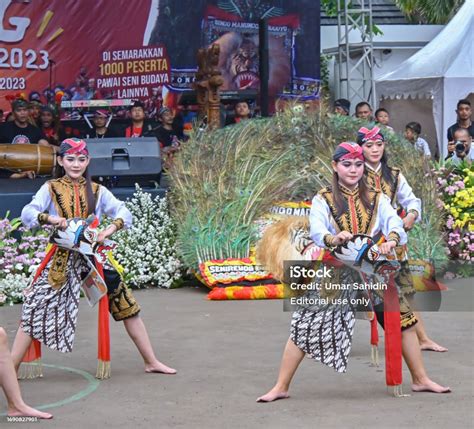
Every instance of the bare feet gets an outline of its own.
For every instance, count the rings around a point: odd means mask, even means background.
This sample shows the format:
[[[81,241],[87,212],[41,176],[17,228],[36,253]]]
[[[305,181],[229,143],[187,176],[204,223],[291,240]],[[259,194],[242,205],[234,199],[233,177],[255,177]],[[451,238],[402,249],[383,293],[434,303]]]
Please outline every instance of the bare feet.
[[[420,346],[421,350],[427,351],[440,352],[446,352],[449,350],[448,349],[438,344],[430,339],[427,339],[427,340],[420,342]]]
[[[53,415],[49,413],[42,412],[31,407],[26,404],[20,407],[9,407],[7,415],[10,417],[36,417],[40,419],[52,419]]]
[[[145,365],[145,372],[148,373],[156,373],[171,374],[175,374],[178,372],[174,369],[169,367],[157,360],[153,363]]]
[[[422,380],[418,383],[414,383],[411,387],[413,392],[421,392],[444,393],[450,393],[451,391],[449,387],[444,387],[438,384],[427,378],[428,379]]]
[[[289,395],[287,391],[283,391],[279,389],[274,388],[271,390],[266,394],[258,398],[257,398],[256,402],[272,402],[276,400],[289,398]]]

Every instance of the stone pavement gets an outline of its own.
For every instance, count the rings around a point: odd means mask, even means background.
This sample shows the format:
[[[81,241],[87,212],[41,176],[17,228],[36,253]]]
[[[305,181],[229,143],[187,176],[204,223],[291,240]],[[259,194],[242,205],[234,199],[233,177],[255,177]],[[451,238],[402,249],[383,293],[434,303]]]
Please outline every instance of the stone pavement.
[[[401,428],[474,428],[473,395],[473,314],[466,312],[424,313],[424,319],[432,338],[450,349],[448,353],[424,352],[425,363],[432,378],[452,388],[453,393],[445,395],[418,393],[406,398],[394,398],[387,394],[383,368],[370,367],[369,323],[358,320],[347,374],[339,374],[309,359],[305,359],[296,374],[289,399],[268,404],[255,404],[256,397],[266,392],[275,381],[283,347],[288,336],[291,313],[282,312],[282,301],[239,301],[215,302],[207,301],[205,288],[186,287],[181,289],[135,291],[136,297],[142,307],[142,315],[159,358],[179,371],[176,377],[144,373],[141,359],[121,324],[111,321],[112,355],[112,379],[99,382],[94,379],[96,363],[96,309],[91,309],[82,299],[74,352],[68,356],[46,350],[43,360],[46,365],[44,379],[21,381],[24,398],[33,406],[56,403],[55,407],[45,408],[55,415],[54,420],[41,422],[41,427],[91,429],[102,427],[125,428],[250,428]],[[0,324],[6,330],[12,343],[21,306],[0,307]],[[404,391],[409,392],[409,373],[404,366]],[[0,427],[14,427],[4,416],[0,416]],[[0,414],[6,411],[4,399],[0,403]],[[19,427],[37,427],[35,423],[25,424]]]

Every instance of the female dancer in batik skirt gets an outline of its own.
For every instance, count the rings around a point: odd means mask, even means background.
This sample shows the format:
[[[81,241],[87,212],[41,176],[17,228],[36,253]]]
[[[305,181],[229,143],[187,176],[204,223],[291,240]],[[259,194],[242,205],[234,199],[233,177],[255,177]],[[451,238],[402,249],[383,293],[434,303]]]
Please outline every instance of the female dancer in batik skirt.
[[[382,192],[390,198],[392,206],[396,209],[398,205],[402,207],[406,213],[403,219],[404,229],[407,231],[413,228],[414,224],[421,219],[422,210],[421,205],[421,200],[414,195],[413,191],[400,169],[388,166],[387,161],[387,155],[385,152],[385,140],[380,128],[374,127],[371,129],[363,128],[359,129],[357,140],[358,144],[362,146],[366,164],[365,173],[368,184],[375,189]],[[441,346],[429,338],[424,327],[420,314],[416,313],[416,317],[418,321],[416,325],[416,330],[421,349],[438,352],[446,352],[447,348]],[[414,290],[412,294],[408,294],[406,297],[413,296]]]
[[[87,270],[86,261],[78,253],[58,248],[26,295],[22,309],[21,323],[11,351],[16,370],[33,339],[37,339],[47,347],[64,352],[72,352],[77,320],[82,272]],[[67,219],[78,217],[86,219],[92,213],[100,220],[102,214],[112,218],[113,222],[106,229],[99,233],[98,241],[102,241],[120,229],[131,225],[132,217],[124,203],[116,199],[111,192],[102,186],[91,182],[87,173],[87,167],[90,161],[89,154],[85,141],[77,139],[66,139],[60,146],[58,153],[58,162],[65,172],[63,177],[45,183],[22,212],[22,223],[30,228],[45,224],[53,225],[59,228],[65,229]],[[104,275],[108,290],[109,309],[115,321],[123,321],[127,332],[143,357],[146,372],[173,374],[177,372],[160,362],[155,355],[144,324],[139,315],[140,308],[134,297],[114,269],[104,269]]]
[[[332,166],[334,171],[332,187],[321,190],[313,199],[310,215],[310,234],[316,245],[325,248],[330,248],[343,244],[352,238],[354,234],[365,234],[373,237],[380,232],[388,239],[378,247],[383,254],[389,254],[396,246],[405,244],[407,239],[402,222],[384,194],[369,188],[364,179],[364,160],[362,148],[355,143],[341,143],[334,152]],[[290,337],[284,350],[277,383],[269,392],[257,399],[258,402],[269,402],[279,399],[287,398],[290,383],[305,353],[340,372],[345,372],[352,334],[354,318],[341,311],[332,328],[339,331],[335,337],[330,329],[320,329],[325,322],[318,313],[302,309],[293,314]],[[451,390],[430,380],[425,371],[415,330],[416,318],[408,308],[401,312],[402,352],[412,377],[412,390],[445,393]],[[334,354],[332,340],[337,338],[341,351]]]

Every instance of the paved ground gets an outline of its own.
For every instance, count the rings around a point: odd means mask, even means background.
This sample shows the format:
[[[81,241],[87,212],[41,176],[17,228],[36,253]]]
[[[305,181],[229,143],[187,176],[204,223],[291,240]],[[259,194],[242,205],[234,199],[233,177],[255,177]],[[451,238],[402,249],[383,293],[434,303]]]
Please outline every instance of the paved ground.
[[[206,289],[188,287],[175,290],[151,290],[135,292],[143,309],[142,314],[160,359],[180,370],[177,376],[152,375],[143,373],[140,359],[121,324],[112,321],[112,379],[98,383],[86,374],[95,374],[96,356],[96,311],[82,302],[74,353],[67,355],[45,351],[44,362],[52,366],[45,368],[44,379],[21,382],[25,398],[33,405],[59,403],[63,405],[48,409],[56,415],[53,421],[41,423],[42,427],[59,428],[194,428],[365,428],[465,428],[474,427],[473,396],[473,313],[425,313],[425,320],[434,338],[450,349],[446,354],[424,353],[426,365],[432,378],[451,386],[453,393],[447,395],[415,394],[408,398],[393,398],[386,393],[384,371],[369,366],[369,324],[358,320],[349,370],[346,374],[338,374],[309,359],[304,360],[295,378],[290,399],[269,404],[256,404],[255,398],[266,391],[275,380],[283,346],[288,336],[290,314],[282,312],[282,301],[211,302],[206,300]],[[6,328],[12,341],[21,306],[0,308],[0,324]],[[405,391],[409,391],[409,374],[404,368]],[[5,412],[5,403],[0,401],[0,414]],[[0,417],[1,427],[8,427],[4,417]],[[20,427],[38,427],[33,424],[24,424]],[[73,368],[74,372],[59,367]]]

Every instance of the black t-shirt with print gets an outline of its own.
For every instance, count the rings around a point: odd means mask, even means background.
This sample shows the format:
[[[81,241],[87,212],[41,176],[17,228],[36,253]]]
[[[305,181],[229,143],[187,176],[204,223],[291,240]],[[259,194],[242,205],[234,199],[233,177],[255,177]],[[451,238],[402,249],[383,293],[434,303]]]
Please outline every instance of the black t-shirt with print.
[[[24,128],[17,126],[14,121],[10,121],[5,123],[0,126],[0,144],[6,143],[17,144],[37,144],[40,140],[44,138],[41,131],[36,127],[29,124]]]

